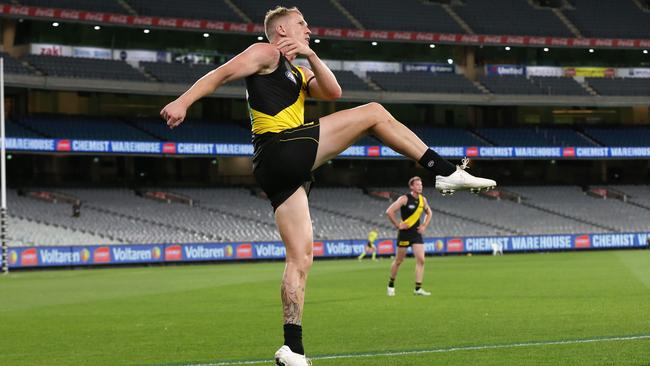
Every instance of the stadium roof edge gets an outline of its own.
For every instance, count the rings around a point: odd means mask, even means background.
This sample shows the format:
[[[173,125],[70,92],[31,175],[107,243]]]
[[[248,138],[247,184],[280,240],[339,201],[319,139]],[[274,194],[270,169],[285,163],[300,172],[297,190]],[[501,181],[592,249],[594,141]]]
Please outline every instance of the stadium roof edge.
[[[312,28],[313,37],[354,40],[393,41],[398,42],[431,43],[462,45],[514,46],[533,47],[582,48],[623,49],[641,49],[650,47],[650,39],[585,38],[544,37],[519,35],[486,35],[464,34],[430,33],[402,31],[368,30],[324,28]],[[0,4],[0,17],[63,21],[68,22],[100,24],[127,27],[141,27],[178,30],[223,33],[251,34],[260,35],[264,33],[263,26],[259,24],[245,23],[236,23],[212,20],[188,19],[129,15],[51,8],[46,8],[5,4]]]

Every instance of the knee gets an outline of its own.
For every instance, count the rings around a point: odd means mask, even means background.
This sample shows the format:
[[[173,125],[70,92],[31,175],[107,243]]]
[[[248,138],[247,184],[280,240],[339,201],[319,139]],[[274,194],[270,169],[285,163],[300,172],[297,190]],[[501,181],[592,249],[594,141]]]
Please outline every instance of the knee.
[[[307,274],[311,268],[313,263],[313,256],[311,252],[310,253],[306,253],[302,255],[292,257],[287,259],[287,262],[293,265],[296,269],[298,271],[302,273]]]
[[[404,259],[395,259],[394,263],[396,266],[400,266],[402,264],[403,260]]]
[[[388,121],[388,118],[386,118],[389,114],[387,110],[380,103],[374,102],[370,102],[363,106],[365,107],[374,118],[375,120],[380,121]]]
[[[420,266],[424,266],[425,262],[425,259],[423,258],[417,258],[416,260],[416,264]]]

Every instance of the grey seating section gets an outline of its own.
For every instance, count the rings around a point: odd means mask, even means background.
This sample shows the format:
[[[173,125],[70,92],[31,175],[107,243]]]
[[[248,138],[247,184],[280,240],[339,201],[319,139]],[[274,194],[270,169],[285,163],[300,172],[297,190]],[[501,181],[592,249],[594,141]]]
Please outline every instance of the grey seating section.
[[[606,96],[622,95],[627,96],[650,96],[650,79],[644,78],[585,78],[585,80],[598,94]]]
[[[119,244],[121,243],[103,237],[66,228],[37,222],[15,217],[9,217],[7,229],[8,242],[9,246],[27,246],[78,245],[96,245]]]
[[[101,118],[65,117],[33,116],[21,120],[22,124],[29,127],[47,137],[60,138],[97,140],[146,141],[156,141],[156,138],[121,121],[116,119]]]
[[[593,127],[584,129],[586,133],[602,144],[606,146],[650,146],[650,128],[646,127],[634,127],[618,128],[614,127],[608,128],[596,128]]]
[[[456,74],[441,74],[426,72],[412,71],[414,72],[400,72],[396,73],[388,72],[368,72],[367,75],[370,79],[383,89],[387,91],[406,92],[435,93],[474,94],[479,94],[482,92],[477,88],[466,78],[462,75]]]
[[[451,197],[445,197],[435,192],[426,194],[432,209],[440,209],[481,222],[489,223],[494,226],[482,230],[478,235],[512,235],[514,231],[523,234],[541,234],[603,231],[601,229],[555,215],[506,200],[490,200],[465,192],[457,192]],[[446,235],[462,236],[463,231],[454,230],[448,231]],[[438,226],[437,222],[433,220],[431,227]]]
[[[572,78],[562,77],[530,77],[530,80],[547,94],[552,95],[565,95],[586,96],[590,95],[579,83]]]
[[[15,190],[9,190],[8,199],[12,220],[9,235],[12,245],[77,245],[130,243],[134,244],[155,243],[166,244],[179,243],[257,241],[279,241],[272,210],[268,201],[243,188],[179,188],[171,190],[194,198],[194,206],[153,201],[135,195],[133,191],[122,189],[57,189],[57,191],[79,197],[83,203],[80,217],[73,219],[70,204],[53,204],[17,195]],[[492,200],[460,191],[451,197],[443,197],[428,187],[424,192],[433,211],[432,220],[425,236],[450,236],[583,233],[621,231],[650,231],[650,210],[613,199],[597,199],[586,195],[578,186],[517,186],[504,189],[521,194],[524,203],[520,204],[505,200]],[[364,239],[371,228],[377,228],[381,238],[394,238],[397,234],[384,213],[391,202],[370,197],[357,188],[316,188],[310,194],[310,208],[315,240]],[[650,202],[650,188],[646,186],[625,186],[616,188],[629,194],[630,200],[648,206]],[[407,187],[390,187],[381,189],[407,194]]]
[[[597,146],[591,141],[580,135],[576,132],[570,129],[550,128],[482,128],[477,130],[478,133],[489,141],[501,146]]]
[[[550,36],[573,37],[572,33],[550,9],[538,9],[533,7],[529,1],[523,0],[494,0],[490,1],[478,0],[463,0],[464,5],[455,6],[453,10],[478,34],[515,35]]]
[[[214,0],[210,1],[200,0],[185,0],[181,2],[173,0],[127,0],[127,2],[139,15],[169,17],[178,18],[204,19],[235,22],[238,23],[243,23],[243,19],[231,8],[222,0]]]
[[[531,95],[549,94],[543,90],[543,89],[536,85],[530,80],[523,76],[503,75],[505,76],[483,76],[479,78],[480,83],[482,84],[493,93],[498,94],[508,94]]]
[[[570,216],[582,218],[606,227],[610,227],[622,232],[647,231],[650,221],[650,210],[643,209],[620,201],[610,199],[606,200],[593,198],[587,195],[578,186],[539,186],[535,187],[512,187],[512,191],[522,194],[527,200],[541,206]],[[598,232],[594,228],[592,232]]]
[[[148,81],[142,73],[132,67],[124,61],[56,56],[29,55],[25,58],[30,64],[44,73],[49,76],[90,79],[106,79],[128,81]]]
[[[459,34],[465,32],[441,6],[435,3],[427,4],[418,0],[405,0],[398,2],[390,0],[375,0],[370,4],[355,0],[338,0],[366,29],[375,30],[411,31],[426,32],[453,33]]]
[[[209,72],[221,65],[209,64],[192,64],[178,63],[156,62],[140,62],[140,66],[148,73],[161,82],[175,83],[191,85],[192,84]],[[226,85],[243,87],[245,84],[242,78]]]
[[[242,204],[241,210],[251,211],[249,203],[255,201],[248,191],[243,189],[212,190],[211,194],[218,196],[212,200],[223,203],[224,210],[208,211],[181,204],[169,204],[155,201],[136,196],[133,192],[128,190],[82,189],[62,190],[62,192],[75,195],[83,200],[85,206],[100,207],[110,211],[114,214],[104,214],[109,220],[126,221],[132,223],[122,229],[121,234],[131,242],[136,243],[164,243],[211,242],[249,240],[263,240],[273,236],[273,226],[265,227],[252,220],[247,220],[237,216],[233,216],[237,211],[232,208]],[[124,219],[116,214],[134,216],[145,220]],[[202,205],[210,206],[205,200],[205,196],[200,196],[196,201]],[[150,237],[140,235],[139,230],[147,232]],[[266,204],[263,200],[257,198],[260,207]],[[91,210],[86,207],[82,215]],[[182,189],[173,192],[186,193]]]
[[[330,1],[308,0],[296,0],[289,2],[264,2],[256,0],[232,0],[255,24],[262,24],[267,11],[273,8],[277,5],[283,5],[289,7],[296,6],[302,13],[309,27],[344,28],[351,29],[356,28]]]
[[[611,187],[626,194],[629,201],[633,202],[638,203],[646,207],[650,208],[650,186],[646,185],[621,185],[619,186],[613,186]],[[650,222],[648,225],[650,231]]]
[[[249,190],[240,188],[231,188],[187,189],[174,189],[173,191],[192,197],[199,205],[218,212],[227,213],[222,215],[223,219],[212,223],[216,232],[223,232],[233,240],[246,241],[277,241],[281,240],[275,226],[273,211],[268,200],[252,195]]]
[[[0,55],[4,60],[4,70],[6,74],[34,75],[34,72],[21,63],[22,62],[12,57],[6,53],[0,51]]]
[[[360,189],[350,188],[315,188],[310,195],[310,204],[312,211],[312,219],[314,223],[314,232],[320,236],[335,239],[357,238],[364,239],[371,228],[376,227],[381,238],[396,238],[397,233],[384,213],[391,202],[376,199],[363,195]],[[432,223],[427,232],[429,236],[459,235],[453,232],[464,232],[470,235],[488,231],[489,227],[477,224],[435,212],[432,216]],[[405,190],[402,188],[390,188],[390,190],[399,192]]]
[[[342,70],[340,71],[333,71],[334,75],[336,76],[337,80],[343,91],[344,94],[346,90],[352,90],[369,91],[371,90],[368,84],[363,80],[351,71],[346,71]]]
[[[183,124],[183,128],[169,129],[161,119],[156,118],[154,119],[139,119],[132,121],[137,127],[167,141],[184,142],[236,143],[245,144],[251,144],[251,139],[250,122],[246,126],[234,123],[196,120],[186,120]]]
[[[119,5],[118,1],[114,0],[91,1],[87,0],[17,0],[21,5],[53,8],[57,8],[77,10],[83,10],[95,12],[120,13],[127,13],[126,9]]]
[[[577,26],[583,36],[588,37],[619,38],[650,38],[650,12],[643,11],[635,4],[634,0],[600,0],[596,1],[588,0],[571,0],[574,9],[563,10],[563,12],[571,22]]]

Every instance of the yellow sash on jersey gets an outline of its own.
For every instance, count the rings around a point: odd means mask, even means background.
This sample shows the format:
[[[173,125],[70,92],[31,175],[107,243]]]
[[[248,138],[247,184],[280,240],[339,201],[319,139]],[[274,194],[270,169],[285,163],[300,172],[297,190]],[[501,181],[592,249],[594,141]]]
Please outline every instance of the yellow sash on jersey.
[[[424,208],[424,199],[420,194],[419,197],[419,202],[418,206],[414,212],[414,213],[404,220],[402,222],[407,224],[410,228],[418,221]]]

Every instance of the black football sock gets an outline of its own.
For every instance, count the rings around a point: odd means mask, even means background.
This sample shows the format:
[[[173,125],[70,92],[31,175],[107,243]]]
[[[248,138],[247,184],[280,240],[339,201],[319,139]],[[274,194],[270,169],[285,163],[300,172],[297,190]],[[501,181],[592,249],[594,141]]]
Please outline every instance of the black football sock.
[[[434,175],[447,176],[455,172],[456,170],[456,166],[448,161],[432,150],[428,149],[420,159],[419,164],[429,171],[433,173]]]
[[[284,345],[286,345],[290,348],[292,352],[304,355],[304,350],[302,342],[302,328],[300,325],[292,324],[284,324]]]

